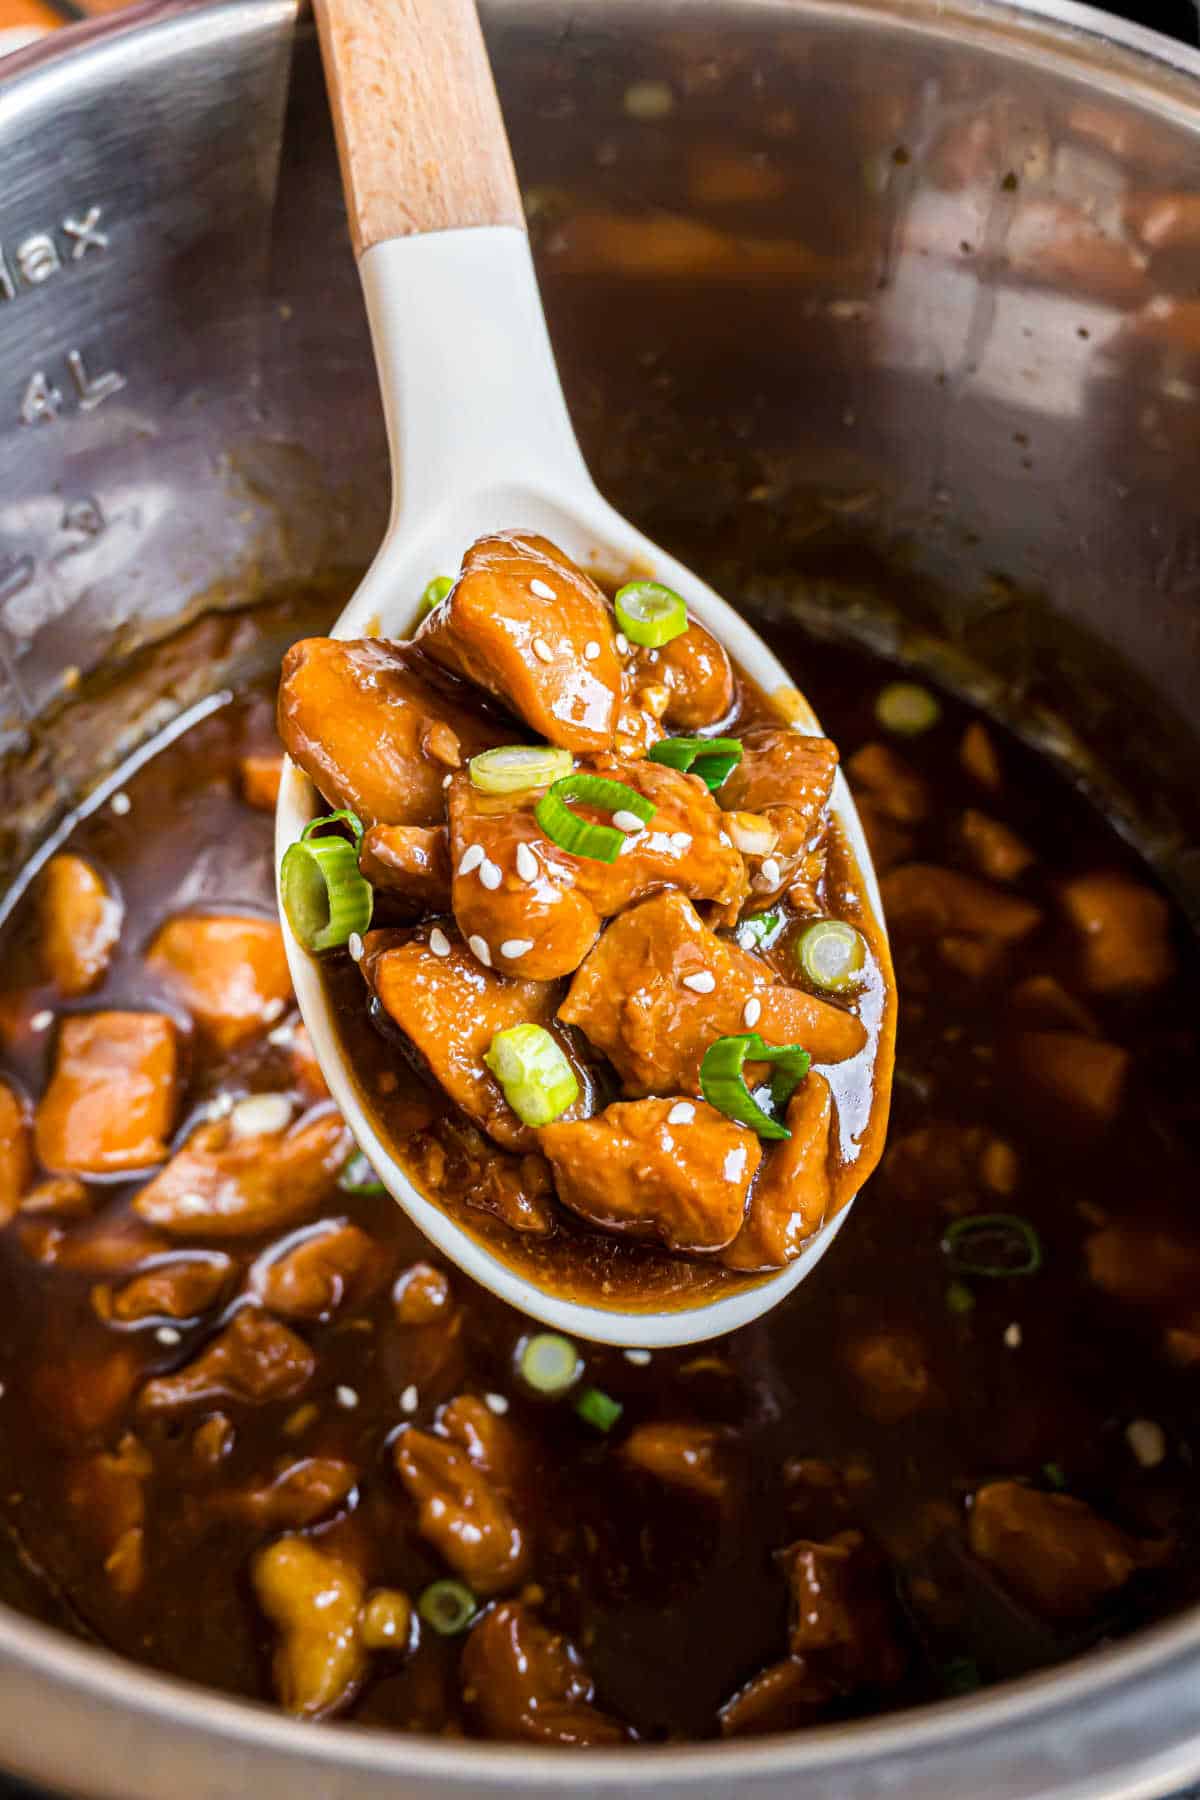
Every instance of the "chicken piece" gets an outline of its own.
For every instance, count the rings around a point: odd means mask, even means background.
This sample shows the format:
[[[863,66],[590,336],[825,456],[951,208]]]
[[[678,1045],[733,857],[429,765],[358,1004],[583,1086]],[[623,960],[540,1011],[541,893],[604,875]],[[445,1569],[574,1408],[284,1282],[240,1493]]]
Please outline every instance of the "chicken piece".
[[[794,859],[818,847],[822,839],[838,761],[837,747],[827,738],[805,734],[786,727],[755,726],[740,734],[745,754],[720,787],[716,797],[723,811],[759,813],[779,829],[776,858]]]
[[[278,729],[288,751],[332,807],[352,809],[364,824],[436,826],[444,820],[443,777],[476,754],[505,741],[504,731],[471,710],[470,696],[444,693],[430,681],[430,667],[407,645],[372,639],[349,642],[315,637],[294,644],[284,658],[278,703]]]
[[[720,1260],[730,1267],[748,1270],[781,1268],[796,1257],[819,1228],[831,1199],[831,1178],[829,1160],[834,1105],[827,1081],[814,1070],[801,1082],[788,1105],[786,1122],[792,1138],[769,1146],[743,1226]]]
[[[1117,1222],[1090,1234],[1084,1245],[1090,1279],[1109,1294],[1129,1304],[1159,1307],[1194,1304],[1200,1289],[1200,1242],[1192,1242],[1139,1222],[1123,1223]]]
[[[659,648],[632,647],[631,659],[625,665],[625,680],[633,695],[649,686],[665,688],[665,704],[657,716],[663,725],[676,733],[689,733],[718,724],[732,710],[735,688],[732,666],[723,645],[693,618],[686,631]]]
[[[303,1458],[287,1464],[269,1480],[228,1496],[221,1508],[263,1530],[298,1530],[313,1525],[347,1503],[354,1494],[359,1474],[354,1466],[338,1458],[316,1456]]]
[[[463,1699],[485,1733],[491,1738],[583,1747],[624,1742],[630,1733],[594,1705],[594,1684],[577,1650],[566,1637],[541,1625],[525,1605],[510,1601],[491,1606],[471,1629],[461,1657]]]
[[[627,1461],[671,1487],[684,1490],[706,1500],[722,1502],[729,1496],[730,1472],[726,1456],[726,1434],[716,1427],[674,1422],[646,1422],[636,1426],[625,1440],[620,1453]]]
[[[151,1457],[135,1435],[126,1432],[116,1451],[104,1451],[75,1464],[67,1476],[66,1504],[101,1557],[109,1581],[119,1598],[130,1598],[141,1585],[144,1575],[145,1482],[154,1469]]]
[[[240,759],[239,768],[241,792],[244,803],[254,809],[274,813],[277,803],[283,768],[283,759],[278,754],[247,754]]]
[[[1093,1014],[1052,974],[1040,974],[1027,977],[1015,986],[1010,997],[1010,1005],[1028,1027],[1050,1030],[1064,1029],[1092,1036],[1099,1036],[1099,1026]]]
[[[699,1093],[699,1066],[715,1037],[743,1032],[746,1003],[753,997],[760,1003],[756,1030],[769,1045],[800,1044],[821,1064],[840,1062],[859,1053],[867,1039],[860,1019],[802,990],[785,986],[770,965],[718,937],[704,925],[687,898],[670,891],[647,900],[614,920],[575,976],[557,1016],[581,1028],[590,1042],[613,1062],[629,1095]]]
[[[280,1016],[293,999],[281,929],[275,920],[241,915],[207,916],[184,914],[169,921],[157,932],[146,958],[147,967],[164,981],[193,1017],[198,1027],[219,1051],[227,1051],[263,1030]]]
[[[956,1211],[971,1210],[972,1197],[984,1194],[1006,1197],[1014,1192],[1019,1180],[1019,1163],[1012,1145],[983,1126],[966,1126],[946,1121],[937,1121],[908,1132],[890,1141],[882,1172],[897,1195],[916,1210],[945,1205]]]
[[[374,825],[365,833],[359,856],[359,869],[372,886],[412,903],[423,911],[446,912],[450,907],[451,871],[448,835],[445,825],[430,827],[418,826]]]
[[[517,1118],[483,1059],[497,1032],[520,1023],[533,1023],[549,1030],[553,1025],[555,990],[537,981],[514,979],[484,966],[455,932],[422,926],[413,932],[375,931],[367,936],[360,970],[389,1015],[411,1040],[452,1100],[497,1142],[511,1149],[528,1150],[536,1145],[536,1134]]]
[[[445,1271],[425,1262],[417,1262],[401,1273],[394,1284],[392,1294],[394,1315],[397,1323],[403,1326],[426,1326],[446,1317],[454,1300],[449,1278]]]
[[[1016,1041],[1017,1071],[1058,1119],[1082,1129],[1096,1129],[1113,1122],[1120,1107],[1123,1091],[1132,1060],[1129,1052],[1117,1045],[1069,1031],[1021,1032]]]
[[[59,1219],[75,1219],[87,1217],[99,1202],[99,1195],[96,1189],[90,1190],[73,1176],[50,1177],[28,1189],[21,1201],[20,1210],[23,1214],[50,1215]],[[3,1146],[3,1128],[0,1124],[0,1146]],[[3,1098],[0,1092],[0,1113],[3,1113]],[[3,1222],[3,1207],[0,1201],[0,1222]],[[0,1171],[0,1184],[4,1174]]]
[[[88,994],[104,976],[120,934],[124,907],[111,893],[97,870],[85,858],[62,852],[49,860],[38,882],[37,897],[40,936],[39,953],[43,974],[66,998]]]
[[[1034,1612],[1054,1621],[1076,1621],[1090,1615],[1104,1598],[1123,1586],[1145,1559],[1141,1545],[1078,1499],[1065,1494],[1041,1492],[1012,1481],[995,1481],[977,1490],[968,1517],[968,1543],[973,1554],[995,1571],[1007,1587]]]
[[[603,920],[659,889],[671,885],[692,898],[732,905],[747,892],[742,857],[723,834],[723,817],[702,781],[665,765],[597,757],[583,771],[627,784],[654,804],[656,812],[647,829],[630,836],[613,864],[571,855],[545,837],[534,815],[539,793],[488,797],[463,774],[452,781],[449,804],[454,913],[464,939],[482,938],[498,968],[529,978],[547,981],[574,972],[593,945]],[[580,804],[575,811],[608,824],[610,816]]]
[[[286,1318],[314,1321],[329,1320],[348,1296],[361,1297],[381,1260],[377,1246],[365,1232],[345,1219],[324,1219],[281,1256],[260,1259],[251,1274],[250,1287],[267,1309]]]
[[[254,1306],[242,1306],[225,1328],[194,1360],[176,1372],[147,1381],[137,1403],[142,1413],[164,1412],[203,1401],[228,1399],[260,1404],[290,1397],[306,1385],[315,1368],[315,1356],[307,1344],[284,1326]]]
[[[595,1118],[542,1127],[539,1140],[553,1168],[559,1199],[592,1224],[616,1233],[657,1239],[675,1251],[717,1252],[731,1242],[742,1226],[747,1195],[762,1155],[758,1137],[701,1100],[647,1099],[615,1103]]]
[[[437,1413],[437,1430],[466,1451],[471,1464],[495,1482],[504,1492],[510,1493],[527,1470],[524,1446],[513,1426],[505,1419],[493,1413],[483,1399],[473,1394],[459,1394],[444,1404]]]
[[[600,590],[549,541],[535,535],[507,532],[481,538],[467,552],[451,593],[424,620],[415,640],[421,650],[497,697],[547,742],[584,755],[612,748],[621,681],[611,614]]]
[[[879,1330],[854,1341],[846,1350],[846,1361],[859,1388],[863,1410],[880,1424],[894,1424],[922,1409],[932,1396],[932,1382],[922,1346],[913,1334],[903,1331]]]
[[[407,1595],[400,1589],[379,1588],[367,1597],[360,1616],[360,1625],[363,1642],[368,1650],[402,1652],[411,1648],[413,1620],[413,1608]]]
[[[42,1165],[53,1172],[98,1175],[143,1168],[163,1160],[175,1110],[177,1065],[176,1028],[170,1019],[156,1012],[109,1011],[71,1016],[61,1023],[53,1076],[37,1109],[35,1131],[36,1152]]]
[[[844,1531],[824,1542],[797,1541],[778,1555],[788,1581],[791,1600],[789,1644],[793,1656],[802,1657],[811,1670],[827,1675],[842,1691],[894,1685],[903,1674],[906,1658],[897,1635],[897,1621],[887,1568],[870,1550],[858,1531]]]
[[[993,793],[998,792],[1003,784],[1003,774],[998,751],[990,734],[980,722],[974,721],[966,727],[960,744],[959,757],[964,772],[980,786]]]
[[[1175,959],[1170,940],[1170,911],[1166,899],[1147,886],[1116,874],[1096,873],[1075,878],[1064,885],[1059,894],[1065,913],[1083,940],[1083,981],[1088,991],[1103,994],[1148,992],[1164,985],[1175,972]]]
[[[7,1223],[16,1213],[32,1177],[33,1165],[27,1107],[10,1086],[0,1082],[0,1225]]]
[[[1034,853],[1024,841],[1004,823],[974,808],[967,808],[963,814],[961,824],[963,845],[980,875],[991,881],[1014,882],[1032,866],[1035,860]]]
[[[363,1576],[351,1564],[300,1536],[288,1535],[259,1551],[252,1564],[252,1582],[260,1607],[280,1634],[272,1665],[275,1690],[281,1705],[292,1715],[310,1719],[325,1718],[350,1702],[364,1678],[368,1659],[358,1622],[365,1591]]]
[[[882,743],[872,742],[860,748],[846,763],[846,773],[857,799],[860,793],[869,799],[877,812],[896,826],[911,827],[923,823],[930,814],[931,802],[928,784],[894,749]]]
[[[1042,914],[1037,906],[982,881],[938,865],[910,863],[887,873],[880,885],[889,930],[897,937],[915,941],[939,937],[945,933],[960,933],[970,937],[991,938],[1008,945],[1029,936],[1040,925]]]
[[[473,1461],[468,1449],[442,1435],[435,1435],[410,1426],[402,1430],[393,1443],[394,1465],[409,1495],[418,1508],[418,1529],[477,1595],[487,1596],[518,1585],[530,1571],[530,1548],[501,1487]]]
[[[168,1233],[194,1239],[253,1236],[287,1228],[307,1218],[335,1191],[337,1178],[353,1149],[353,1140],[340,1115],[331,1109],[308,1114],[283,1131],[242,1136],[236,1134],[227,1117],[198,1126],[166,1166],[137,1195],[132,1203],[141,1220]]]
[[[228,1286],[234,1270],[233,1259],[219,1252],[194,1252],[185,1254],[171,1254],[127,1283],[111,1298],[111,1318],[124,1324],[156,1316],[178,1320],[197,1317],[216,1306]]]
[[[813,1672],[805,1658],[789,1657],[766,1668],[744,1685],[719,1709],[718,1718],[722,1737],[759,1735],[797,1728],[807,1723],[836,1697],[837,1688],[827,1677]]]
[[[64,1353],[50,1347],[41,1355],[29,1381],[39,1429],[75,1455],[93,1439],[107,1440],[127,1406],[142,1371],[141,1352],[137,1343],[127,1336],[100,1350],[93,1344],[84,1349]]]

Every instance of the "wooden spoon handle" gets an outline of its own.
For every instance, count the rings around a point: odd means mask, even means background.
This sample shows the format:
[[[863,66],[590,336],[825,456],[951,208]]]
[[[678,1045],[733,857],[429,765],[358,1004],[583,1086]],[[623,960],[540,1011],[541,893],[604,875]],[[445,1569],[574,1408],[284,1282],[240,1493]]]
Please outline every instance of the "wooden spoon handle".
[[[520,195],[490,67],[473,0],[314,0],[355,250],[359,254],[385,239],[464,227],[524,224]]]

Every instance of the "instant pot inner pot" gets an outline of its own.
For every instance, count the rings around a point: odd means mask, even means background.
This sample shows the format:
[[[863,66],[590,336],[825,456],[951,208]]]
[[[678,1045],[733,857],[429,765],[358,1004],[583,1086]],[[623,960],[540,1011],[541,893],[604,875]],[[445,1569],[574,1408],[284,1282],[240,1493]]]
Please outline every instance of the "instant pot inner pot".
[[[1195,916],[1200,666],[1196,638],[1200,186],[1194,88],[1147,64],[1145,87],[1098,42],[1063,57],[1018,18],[921,24],[916,12],[818,7],[493,4],[484,8],[556,348],[584,449],[600,485],[636,522],[699,569],[805,669],[805,644],[853,714],[854,646],[902,664],[994,715],[1097,801]],[[329,620],[384,529],[387,456],[312,31],[271,0],[251,0],[98,34],[60,64],[34,55],[0,96],[0,144],[10,176],[0,211],[0,367],[8,411],[0,416],[0,850],[8,877],[100,780],[189,707],[274,666],[286,641]],[[12,1540],[0,1591],[14,1607],[67,1622]],[[70,83],[71,158],[51,155],[64,129],[54,83]]]

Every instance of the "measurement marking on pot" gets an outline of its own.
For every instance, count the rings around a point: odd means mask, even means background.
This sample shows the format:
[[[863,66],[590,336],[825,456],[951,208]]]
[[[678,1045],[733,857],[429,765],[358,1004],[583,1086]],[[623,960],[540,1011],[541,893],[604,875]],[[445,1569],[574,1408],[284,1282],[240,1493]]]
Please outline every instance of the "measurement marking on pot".
[[[69,214],[63,217],[58,228],[59,240],[51,230],[35,231],[22,238],[8,250],[0,239],[0,299],[15,300],[24,289],[39,288],[69,263],[81,261],[90,251],[103,252],[109,248],[109,236],[99,225],[104,211],[100,205],[92,205],[79,217]]]
[[[77,348],[66,352],[65,362],[75,393],[78,411],[91,411],[126,386],[126,378],[116,370],[110,369],[101,374],[90,375],[83,353]],[[43,424],[56,420],[64,410],[64,388],[56,385],[43,368],[35,371],[27,383],[20,402],[19,415],[21,422],[27,425]]]

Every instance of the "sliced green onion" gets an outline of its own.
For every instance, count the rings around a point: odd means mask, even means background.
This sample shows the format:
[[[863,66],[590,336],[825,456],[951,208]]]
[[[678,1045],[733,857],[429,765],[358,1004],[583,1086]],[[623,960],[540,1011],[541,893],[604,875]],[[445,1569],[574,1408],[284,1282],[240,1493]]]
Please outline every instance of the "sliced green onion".
[[[1055,1462],[1047,1462],[1042,1467],[1042,1475],[1049,1486],[1056,1491],[1064,1491],[1067,1486],[1067,1477],[1061,1465]]]
[[[741,920],[738,928],[739,939],[743,932],[750,932],[757,938],[759,945],[766,945],[771,938],[782,926],[784,917],[782,910],[776,909]]]
[[[690,771],[700,776],[710,791],[718,790],[734,767],[742,760],[743,746],[740,740],[733,738],[674,737],[660,740],[647,751],[649,759],[685,772]]]
[[[481,791],[491,794],[505,794],[540,787],[548,787],[556,781],[570,775],[573,766],[571,753],[567,750],[545,745],[534,746],[514,745],[498,747],[480,754],[471,759],[468,765],[472,784]]]
[[[946,1230],[942,1239],[942,1247],[953,1269],[961,1275],[996,1278],[1034,1274],[1042,1265],[1043,1253],[1039,1235],[1025,1218],[1009,1214],[975,1214],[956,1220]]]
[[[327,828],[341,824],[348,825],[352,835],[356,856],[361,850],[364,828],[358,815],[350,809],[341,809],[311,820],[302,830],[299,841],[303,842]]]
[[[556,1333],[538,1333],[524,1340],[518,1352],[518,1370],[525,1383],[536,1392],[547,1397],[556,1397],[566,1392],[575,1382],[583,1365],[579,1350],[573,1341]]]
[[[823,919],[807,927],[796,942],[795,954],[803,972],[814,986],[828,992],[839,993],[853,987],[866,962],[866,946],[861,933],[846,922],[835,919]]]
[[[812,1064],[809,1053],[797,1045],[770,1046],[755,1032],[717,1038],[705,1054],[700,1071],[700,1086],[704,1098],[726,1116],[751,1127],[761,1138],[790,1139],[790,1130],[762,1109],[747,1088],[743,1071],[745,1062],[768,1062],[776,1068],[770,1084],[773,1105],[781,1110]]]
[[[619,813],[629,813],[642,824],[648,824],[657,810],[653,804],[627,784],[583,772],[576,772],[555,782],[536,804],[535,815],[539,827],[556,845],[572,854],[608,863],[615,861],[628,834],[614,826],[606,826],[581,818],[571,810],[570,802],[582,803]]]
[[[341,1191],[353,1194],[369,1195],[386,1193],[385,1187],[378,1177],[362,1150],[355,1150],[345,1164],[338,1178],[338,1186]]]
[[[341,836],[299,840],[286,850],[280,869],[281,900],[292,932],[308,952],[317,954],[346,944],[352,934],[365,932],[370,923],[373,905],[373,889],[359,871],[356,848]]]
[[[949,1695],[963,1695],[976,1691],[983,1685],[980,1671],[973,1658],[961,1657],[950,1660],[944,1665],[941,1673],[944,1690]]]
[[[447,1636],[459,1635],[470,1625],[478,1609],[478,1603],[474,1594],[464,1583],[451,1579],[439,1579],[427,1586],[419,1596],[417,1609],[420,1617],[440,1635]]]
[[[536,1127],[548,1124],[562,1114],[578,1097],[579,1088],[576,1076],[560,1045],[548,1030],[535,1024],[525,1023],[502,1030],[495,1035],[483,1060],[499,1082],[512,1109],[525,1124]]]
[[[875,705],[875,714],[878,722],[885,729],[897,735],[908,736],[920,735],[935,726],[941,715],[941,703],[930,690],[916,683],[896,682],[884,687],[878,694]]]
[[[622,1405],[602,1390],[595,1387],[587,1387],[581,1391],[575,1402],[575,1411],[581,1419],[601,1432],[609,1432],[620,1418],[624,1410]]]
[[[428,582],[420,597],[420,609],[423,614],[431,611],[444,600],[454,586],[454,579],[444,575],[433,578]]]
[[[632,642],[645,647],[660,647],[685,632],[688,627],[688,615],[685,603],[679,595],[662,584],[649,580],[642,580],[623,585],[614,596],[614,608],[618,622],[625,634]]]
[[[945,1297],[947,1308],[953,1315],[967,1315],[975,1306],[975,1297],[967,1284],[959,1280],[954,1280],[947,1287]]]

